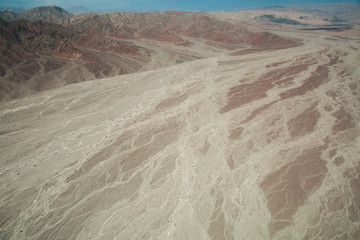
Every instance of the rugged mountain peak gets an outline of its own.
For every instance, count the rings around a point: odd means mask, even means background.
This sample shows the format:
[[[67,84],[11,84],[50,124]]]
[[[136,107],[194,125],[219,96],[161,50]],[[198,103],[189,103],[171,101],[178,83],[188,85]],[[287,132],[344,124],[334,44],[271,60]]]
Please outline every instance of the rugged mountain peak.
[[[45,22],[42,20],[37,20],[32,22],[26,19],[20,19],[13,22],[8,23],[4,21],[0,21],[0,28],[1,26],[0,36],[9,43],[8,45],[16,46],[16,50],[20,48],[32,53],[42,53],[65,57],[77,57],[81,56],[81,52],[73,46],[70,40],[73,36],[72,32],[65,29],[61,25]]]
[[[57,6],[41,6],[43,7],[38,7],[22,13],[18,15],[20,16],[19,17],[27,19],[31,21],[50,16],[60,18],[68,18],[72,16],[73,15],[69,13],[63,9]]]

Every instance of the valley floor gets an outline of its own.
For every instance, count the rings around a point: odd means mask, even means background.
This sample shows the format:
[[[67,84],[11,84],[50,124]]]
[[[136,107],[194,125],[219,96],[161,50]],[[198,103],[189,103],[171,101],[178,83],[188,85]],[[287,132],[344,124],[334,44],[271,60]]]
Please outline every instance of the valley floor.
[[[292,31],[292,35],[303,40],[304,45],[292,48],[233,56],[221,54],[217,57],[191,61],[165,68],[106,79],[80,83],[0,104],[0,239],[233,239],[360,239],[360,67],[360,38],[339,36],[323,33]]]

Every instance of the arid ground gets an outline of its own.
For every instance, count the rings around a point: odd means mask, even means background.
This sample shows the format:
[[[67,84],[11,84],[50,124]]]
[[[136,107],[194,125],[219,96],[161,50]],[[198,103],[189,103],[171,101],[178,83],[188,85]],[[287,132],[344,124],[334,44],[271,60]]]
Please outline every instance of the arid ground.
[[[109,78],[77,83],[4,102],[0,106],[0,239],[65,239],[198,239],[327,239],[360,239],[360,35],[329,31],[273,28],[270,32],[281,37],[295,39],[299,44],[293,47],[281,49],[230,50],[217,48],[206,55],[211,46],[195,44],[202,59],[159,67],[153,58],[154,69],[149,65],[140,72]],[[185,53],[187,46],[174,46],[174,50]]]

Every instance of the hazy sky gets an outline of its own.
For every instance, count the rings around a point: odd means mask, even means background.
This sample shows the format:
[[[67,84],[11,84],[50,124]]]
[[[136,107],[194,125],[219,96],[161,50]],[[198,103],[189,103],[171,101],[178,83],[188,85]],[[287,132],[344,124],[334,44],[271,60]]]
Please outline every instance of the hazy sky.
[[[281,5],[287,6],[290,5],[315,4],[325,3],[348,2],[356,2],[360,4],[360,0],[317,0],[315,1],[305,0],[229,0],[0,0],[0,6],[13,7],[21,7],[32,8],[47,5],[56,5],[65,8],[77,6],[84,6],[90,9],[95,10],[131,11],[171,10],[182,10],[201,11],[224,10],[233,10],[247,8],[266,6]]]

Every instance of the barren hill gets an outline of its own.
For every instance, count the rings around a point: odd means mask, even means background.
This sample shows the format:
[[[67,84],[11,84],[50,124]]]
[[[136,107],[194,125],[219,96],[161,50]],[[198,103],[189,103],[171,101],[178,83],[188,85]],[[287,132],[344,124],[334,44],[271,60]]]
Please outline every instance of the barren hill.
[[[101,78],[169,65],[209,56],[208,50],[197,50],[200,45],[213,51],[255,48],[268,49],[276,49],[294,46],[298,44],[288,39],[279,37],[274,34],[251,30],[234,24],[219,20],[204,13],[178,12],[174,11],[146,13],[113,13],[109,14],[91,13],[73,16],[60,8],[54,6],[38,8],[25,12],[20,15],[29,19],[38,19],[33,21],[22,19],[10,22],[2,21],[1,39],[4,50],[0,56],[2,60],[0,64],[1,76],[0,83],[1,87],[0,96],[3,100],[20,97],[31,93],[65,85],[70,83]],[[154,46],[156,42],[176,45],[181,50],[174,52]],[[53,72],[62,70],[60,75]],[[74,70],[63,71],[70,68]]]
[[[66,20],[72,16],[73,15],[69,13],[63,9],[59,7],[55,6],[41,6],[43,7],[39,7],[29,10],[18,13],[16,13],[9,11],[1,11],[0,14],[0,18],[1,18],[7,21],[13,21],[21,19],[26,19],[30,21],[38,20],[40,19],[53,23],[63,24]]]

